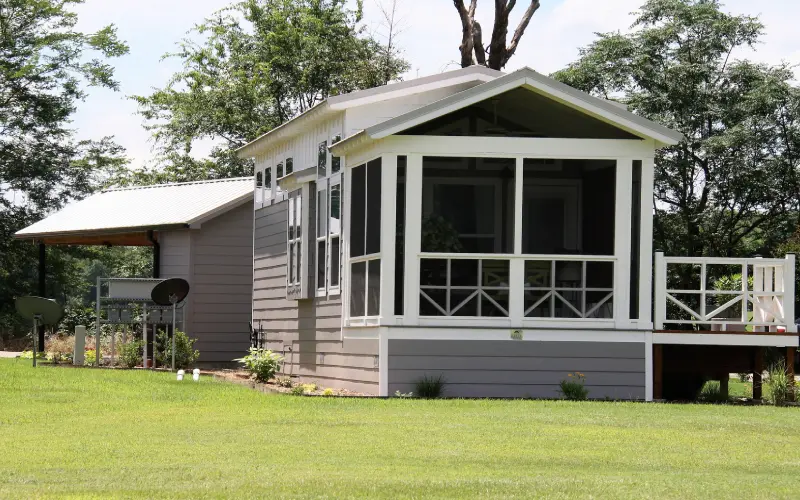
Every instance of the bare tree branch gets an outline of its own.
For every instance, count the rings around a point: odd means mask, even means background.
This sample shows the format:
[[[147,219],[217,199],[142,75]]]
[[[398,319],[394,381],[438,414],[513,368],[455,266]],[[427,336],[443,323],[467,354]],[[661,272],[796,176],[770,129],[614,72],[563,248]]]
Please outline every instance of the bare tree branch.
[[[513,35],[511,42],[505,50],[504,56],[502,60],[502,64],[500,69],[506,65],[515,52],[519,42],[525,31],[534,13],[539,9],[540,5],[539,0],[532,0]],[[512,0],[508,7],[509,12],[513,6],[514,0]]]
[[[479,23],[473,19],[473,43],[475,55],[476,60],[478,65],[486,65],[486,57],[485,50],[483,45],[482,36],[482,29]]]

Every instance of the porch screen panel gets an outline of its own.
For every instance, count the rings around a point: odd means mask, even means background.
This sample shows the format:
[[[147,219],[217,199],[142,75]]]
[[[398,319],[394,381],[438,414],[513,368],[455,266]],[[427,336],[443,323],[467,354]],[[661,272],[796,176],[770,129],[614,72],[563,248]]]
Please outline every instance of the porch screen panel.
[[[633,167],[632,180],[631,240],[630,294],[630,319],[639,319],[639,294],[641,250],[640,244],[641,230],[641,207],[642,195],[641,191],[642,173],[642,160],[634,160],[632,163]]]
[[[405,183],[405,176],[407,160],[407,156],[397,156],[397,162],[398,168],[396,198],[396,239],[395,262],[395,302],[394,307],[396,315],[404,315],[404,277],[405,255],[405,221],[406,217],[405,208],[405,198],[406,194]]]
[[[421,223],[421,251],[428,253],[477,253],[492,254],[513,252],[515,175],[515,160],[506,158],[424,157],[423,162],[423,215]]]
[[[381,160],[377,159],[367,163],[366,196],[366,255],[379,253],[381,250],[380,230],[381,222]]]
[[[350,241],[350,257],[359,257],[365,255],[365,244],[364,235],[366,224],[365,216],[366,202],[366,165],[363,165],[353,168],[351,176],[352,189],[351,194]]]

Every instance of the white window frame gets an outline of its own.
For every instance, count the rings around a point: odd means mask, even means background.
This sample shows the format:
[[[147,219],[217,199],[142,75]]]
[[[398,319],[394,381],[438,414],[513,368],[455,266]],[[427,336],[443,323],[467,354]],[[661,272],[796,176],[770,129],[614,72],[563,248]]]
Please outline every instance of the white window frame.
[[[343,166],[340,159],[340,166],[338,172],[332,172],[334,158],[328,147],[342,139],[338,130],[334,130],[329,137],[320,138],[316,143],[317,161],[316,201],[314,249],[315,255],[314,270],[315,296],[320,297],[329,297],[341,295],[341,284],[343,280],[342,262],[343,258],[342,233],[341,228],[342,224],[343,204],[341,193],[343,182]],[[340,222],[338,233],[331,233],[330,226],[332,202],[331,191],[334,186],[340,186],[339,211]],[[331,241],[334,237],[339,239],[339,264],[338,283],[334,284],[330,283],[331,275]],[[319,213],[320,193],[324,193],[325,209],[325,229],[324,234],[320,235],[319,226],[320,222]],[[325,176],[319,176],[319,152],[324,141],[325,145]],[[320,260],[324,264],[324,283],[319,283],[319,276]],[[325,254],[320,256],[319,248],[320,242],[324,242]]]
[[[377,315],[368,315],[369,306],[368,297],[370,288],[369,281],[369,266],[372,261],[383,261],[383,246],[385,242],[381,239],[381,248],[380,252],[354,257],[350,257],[350,244],[348,240],[347,264],[345,267],[347,287],[347,293],[343,298],[343,308],[347,326],[370,326],[379,324],[382,311],[382,305],[379,299]],[[353,316],[350,309],[352,290],[352,265],[364,262],[365,266],[365,278],[364,282],[365,298],[365,316]],[[351,237],[351,222],[356,215],[352,211],[352,182],[347,191],[348,221],[348,238]],[[382,155],[378,155],[372,158],[359,162],[351,168],[365,167],[365,191],[368,185],[368,175],[367,164],[375,160],[381,160],[382,169],[384,159]],[[367,243],[367,209],[362,215],[364,222],[364,250],[366,253]],[[381,266],[381,275],[378,289],[380,290],[385,277],[383,275],[383,269]],[[351,170],[348,178],[353,176]],[[383,213],[380,221],[383,223]]]
[[[298,287],[302,287],[303,270],[302,259],[303,253],[308,251],[302,248],[302,239],[303,231],[307,229],[303,226],[302,194],[302,190],[298,189],[287,194],[289,203],[287,221],[287,288]],[[292,260],[295,260],[295,270],[294,281],[291,280],[292,276]],[[295,249],[300,248],[300,255],[299,259],[296,249],[293,253],[291,248],[294,243]],[[292,227],[293,222],[295,222],[294,229],[290,236],[289,228]],[[298,226],[300,229],[299,233],[297,230]]]

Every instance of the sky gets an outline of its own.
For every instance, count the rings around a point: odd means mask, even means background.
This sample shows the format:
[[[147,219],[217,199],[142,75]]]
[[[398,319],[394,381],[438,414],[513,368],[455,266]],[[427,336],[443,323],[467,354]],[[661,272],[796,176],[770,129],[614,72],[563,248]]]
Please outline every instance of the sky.
[[[180,60],[161,57],[176,48],[176,44],[202,19],[229,5],[233,0],[87,0],[75,9],[79,17],[78,29],[90,33],[112,23],[117,26],[119,37],[130,45],[130,54],[112,61],[122,88],[118,92],[102,89],[89,89],[89,97],[79,105],[73,124],[80,139],[112,136],[125,148],[133,168],[138,168],[153,160],[153,144],[134,103],[128,96],[149,94],[153,89],[163,87],[173,73],[180,69]],[[588,45],[595,37],[594,33],[628,29],[634,20],[631,15],[645,0],[541,0],[542,7],[534,16],[515,54],[505,69],[509,72],[527,65],[545,75],[562,68],[577,58],[579,48]],[[397,41],[412,66],[404,80],[458,68],[461,26],[451,0],[397,0],[402,30]],[[766,35],[756,50],[743,52],[740,57],[776,64],[784,61],[800,65],[800,37],[795,22],[800,18],[800,3],[796,0],[728,0],[724,2],[726,11],[738,14],[759,15],[766,28]],[[364,24],[379,37],[384,33],[376,0],[364,0]],[[488,37],[493,18],[493,1],[478,0],[477,17]],[[509,31],[513,31],[528,1],[518,0],[518,5],[511,17]],[[195,154],[204,155],[212,145],[207,141],[195,145]]]

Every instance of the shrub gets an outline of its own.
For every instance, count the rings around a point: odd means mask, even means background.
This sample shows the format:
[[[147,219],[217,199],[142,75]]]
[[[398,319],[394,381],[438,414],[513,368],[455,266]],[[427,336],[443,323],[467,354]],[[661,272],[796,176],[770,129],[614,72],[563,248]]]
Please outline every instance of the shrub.
[[[746,383],[750,381],[750,374],[748,373],[743,372],[738,374],[739,381],[743,383]]]
[[[266,382],[273,377],[280,367],[283,357],[278,354],[266,349],[255,348],[251,347],[248,355],[234,360],[243,364],[246,370],[259,382]]]
[[[46,346],[47,358],[55,363],[67,362],[66,363],[72,362],[74,353],[75,340],[74,336],[58,335],[57,334],[47,339]]]
[[[415,392],[419,397],[427,399],[433,399],[441,397],[443,395],[446,383],[445,379],[441,374],[435,377],[426,375],[415,382]]]
[[[290,388],[293,386],[292,381],[290,377],[286,376],[282,377],[276,377],[275,380],[275,384],[281,387]]]
[[[176,329],[175,340],[175,369],[186,369],[191,367],[198,360],[200,353],[193,348],[196,340],[191,338],[185,333]],[[155,355],[157,364],[163,367],[172,365],[172,340],[165,331],[160,330],[156,336]]]
[[[578,372],[568,374],[567,379],[562,380],[559,384],[559,392],[565,399],[575,401],[582,401],[587,399],[589,392],[585,385],[585,374]]]
[[[697,398],[700,401],[708,403],[721,403],[728,402],[728,397],[721,392],[720,382],[711,380],[705,383],[699,392]]]
[[[302,389],[305,394],[309,394],[315,392],[317,389],[317,385],[313,383],[307,383],[305,384],[301,384]]]
[[[86,349],[85,351],[84,364],[88,366],[93,365],[95,364],[97,360],[96,351],[95,349]]]
[[[140,364],[143,360],[144,342],[140,340],[138,341],[130,342],[121,346],[120,351],[119,360],[122,366],[129,368],[133,368]]]
[[[766,395],[769,402],[777,406],[781,406],[792,399],[795,388],[795,381],[787,374],[784,362],[783,361],[775,363],[771,366],[768,372],[768,380],[766,386]]]
[[[33,351],[31,350],[24,350],[26,351],[22,351],[18,357],[21,359],[25,359],[32,360],[33,358]],[[38,352],[40,353],[37,353],[37,359],[46,359],[46,354],[42,352]]]
[[[291,389],[291,393],[292,395],[301,396],[305,394],[305,393],[304,389],[302,385],[297,385]]]
[[[322,395],[327,397],[334,396],[334,390],[331,388],[325,388],[322,393]]]

